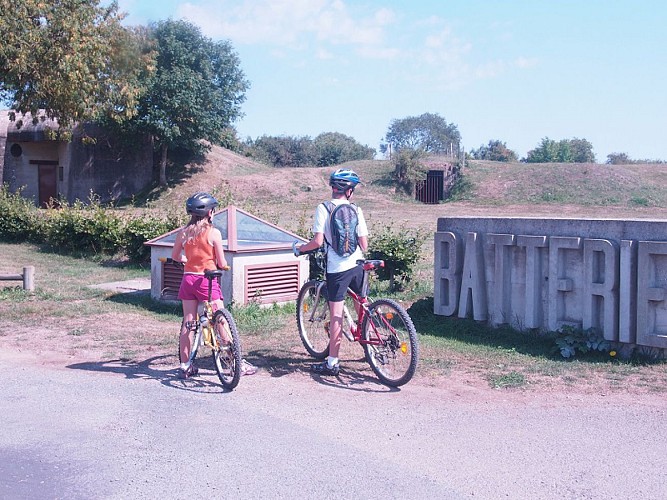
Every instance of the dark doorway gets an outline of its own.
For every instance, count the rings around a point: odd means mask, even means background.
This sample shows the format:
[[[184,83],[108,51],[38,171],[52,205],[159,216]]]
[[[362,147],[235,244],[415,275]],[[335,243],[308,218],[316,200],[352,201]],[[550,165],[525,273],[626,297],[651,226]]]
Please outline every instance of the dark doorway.
[[[444,185],[444,172],[441,170],[429,170],[427,174],[427,178],[425,181],[421,181],[416,184],[416,189],[415,196],[417,200],[424,203],[435,204],[444,199],[443,195]]]
[[[57,165],[45,164],[38,164],[39,190],[39,206],[43,208],[46,207],[51,199],[57,200]]]

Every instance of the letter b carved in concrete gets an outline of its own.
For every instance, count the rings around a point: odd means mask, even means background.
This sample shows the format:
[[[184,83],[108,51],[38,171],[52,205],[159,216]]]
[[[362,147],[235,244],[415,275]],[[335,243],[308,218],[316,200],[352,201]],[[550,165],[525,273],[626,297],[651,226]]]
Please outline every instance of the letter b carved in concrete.
[[[460,288],[462,261],[462,244],[455,234],[451,232],[436,232],[434,237],[435,247],[434,255],[435,265],[434,276],[435,280],[434,287],[434,314],[449,316],[456,314],[458,305],[458,296]]]

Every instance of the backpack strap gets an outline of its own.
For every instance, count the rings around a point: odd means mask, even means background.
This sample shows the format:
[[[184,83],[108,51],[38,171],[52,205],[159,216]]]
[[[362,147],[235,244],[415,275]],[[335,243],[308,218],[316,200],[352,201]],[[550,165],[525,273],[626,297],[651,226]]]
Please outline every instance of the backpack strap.
[[[334,207],[335,208],[334,204],[330,201],[327,201],[322,203],[329,215],[329,227],[331,227],[331,218]],[[324,231],[324,239],[327,246],[327,250],[328,252],[328,247],[331,247],[331,243],[327,240],[326,235],[326,231]]]

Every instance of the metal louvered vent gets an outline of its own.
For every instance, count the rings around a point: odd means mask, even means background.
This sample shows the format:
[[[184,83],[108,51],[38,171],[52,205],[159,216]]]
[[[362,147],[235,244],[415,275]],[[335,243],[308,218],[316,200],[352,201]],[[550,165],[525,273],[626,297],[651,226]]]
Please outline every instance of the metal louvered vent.
[[[298,262],[292,262],[288,263],[275,263],[260,265],[247,266],[245,269],[245,304],[253,301],[261,303],[269,303],[296,300],[299,290],[299,266]]]
[[[172,263],[163,263],[162,281],[161,288],[161,295],[163,299],[172,300],[177,300],[178,294],[183,275],[183,266]]]

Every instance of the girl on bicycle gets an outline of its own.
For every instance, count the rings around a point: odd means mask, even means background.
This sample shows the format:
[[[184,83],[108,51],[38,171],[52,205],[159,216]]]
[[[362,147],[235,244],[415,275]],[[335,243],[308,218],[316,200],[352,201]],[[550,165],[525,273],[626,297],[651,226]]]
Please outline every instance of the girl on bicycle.
[[[189,360],[194,327],[198,304],[208,298],[208,281],[204,276],[204,270],[225,269],[227,265],[223,248],[222,236],[219,230],[213,226],[212,215],[219,202],[211,195],[203,192],[197,192],[186,200],[186,212],[192,217],[187,225],[178,233],[172,252],[172,260],[184,263],[184,272],[178,295],[182,303],[184,317],[180,333],[179,346],[181,360]],[[215,310],[224,307],[222,292],[218,280],[213,280],[211,297]],[[181,361],[178,375],[182,380],[198,374],[198,370],[192,363]],[[252,374],[257,370],[243,359],[242,374]]]

